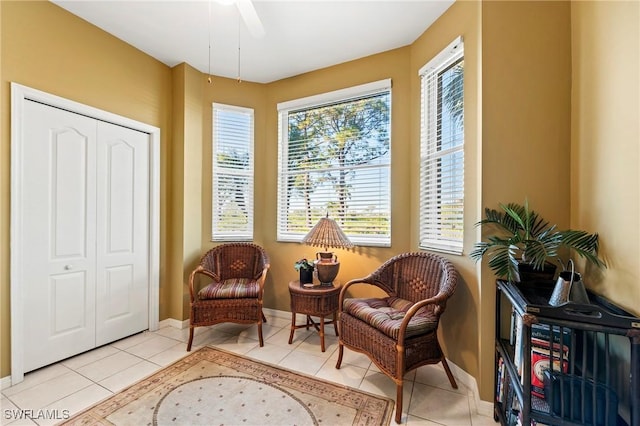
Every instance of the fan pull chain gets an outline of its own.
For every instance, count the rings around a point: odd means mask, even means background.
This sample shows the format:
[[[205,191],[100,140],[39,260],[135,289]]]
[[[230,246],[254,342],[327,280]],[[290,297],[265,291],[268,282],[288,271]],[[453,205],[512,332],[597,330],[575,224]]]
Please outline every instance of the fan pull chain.
[[[242,82],[241,77],[241,22],[240,15],[238,12],[238,56],[237,61],[238,59],[237,68],[238,72],[237,73],[237,82],[240,83]]]
[[[208,5],[208,76],[207,80],[208,84],[212,84],[211,67],[211,1],[213,1],[214,0],[209,0]]]

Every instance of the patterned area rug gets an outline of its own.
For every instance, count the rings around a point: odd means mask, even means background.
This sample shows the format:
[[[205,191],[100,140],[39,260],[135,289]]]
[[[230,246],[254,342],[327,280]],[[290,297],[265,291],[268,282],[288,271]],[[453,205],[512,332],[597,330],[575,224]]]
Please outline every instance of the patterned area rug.
[[[389,425],[394,405],[394,400],[381,397],[260,362],[217,349],[205,347],[69,419],[64,425],[297,425]]]

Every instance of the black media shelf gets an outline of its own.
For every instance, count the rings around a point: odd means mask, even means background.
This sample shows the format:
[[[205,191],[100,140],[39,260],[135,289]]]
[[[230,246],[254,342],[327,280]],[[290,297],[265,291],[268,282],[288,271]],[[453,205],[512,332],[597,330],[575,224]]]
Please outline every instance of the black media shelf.
[[[498,280],[496,295],[496,371],[494,409],[494,418],[504,425],[595,425],[599,426],[622,425],[640,426],[640,319],[613,304],[604,298],[589,292],[589,304],[569,303],[555,307],[548,304],[554,282],[538,281],[525,285]],[[619,366],[621,362],[629,364],[629,380],[619,377]],[[628,339],[629,352],[622,360],[619,347],[625,347]]]

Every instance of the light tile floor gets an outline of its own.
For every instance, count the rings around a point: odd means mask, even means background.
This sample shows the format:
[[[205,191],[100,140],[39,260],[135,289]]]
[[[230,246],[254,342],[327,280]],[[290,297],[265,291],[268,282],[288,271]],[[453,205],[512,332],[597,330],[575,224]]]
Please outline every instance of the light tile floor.
[[[71,415],[102,400],[186,355],[186,342],[189,330],[166,326],[155,332],[143,332],[26,374],[23,383],[1,390],[2,425],[54,425],[62,416]],[[263,325],[264,347],[259,347],[256,325],[219,324],[212,327],[195,329],[194,350],[206,345],[219,348],[324,379],[395,399],[395,384],[372,364],[366,356],[345,349],[341,370],[335,368],[337,357],[337,340],[332,326],[326,326],[326,351],[321,353],[319,336],[315,330],[296,330],[293,342],[289,346],[290,319],[276,314],[267,315],[268,323]],[[474,399],[470,391],[458,381],[459,389],[451,389],[441,365],[422,367],[409,373],[405,379],[402,423],[412,425],[495,425],[492,418],[476,414]],[[59,419],[15,419],[20,413],[54,416]]]

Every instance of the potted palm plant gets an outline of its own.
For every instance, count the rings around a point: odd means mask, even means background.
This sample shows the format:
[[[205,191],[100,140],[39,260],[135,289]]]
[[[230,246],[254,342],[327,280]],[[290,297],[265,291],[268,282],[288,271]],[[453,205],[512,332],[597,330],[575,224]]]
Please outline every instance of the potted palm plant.
[[[528,270],[538,277],[553,280],[557,263],[565,270],[565,264],[560,256],[561,249],[570,249],[591,263],[599,267],[606,267],[605,262],[598,257],[598,235],[579,230],[558,230],[556,225],[551,225],[536,212],[530,209],[526,200],[524,205],[514,203],[500,204],[501,211],[485,208],[485,219],[477,222],[476,226],[486,226],[497,231],[488,236],[486,241],[481,241],[476,243],[470,257],[476,261],[481,261],[485,256],[489,259],[488,264],[498,278],[506,279],[513,282],[525,281],[531,277],[526,275]]]

